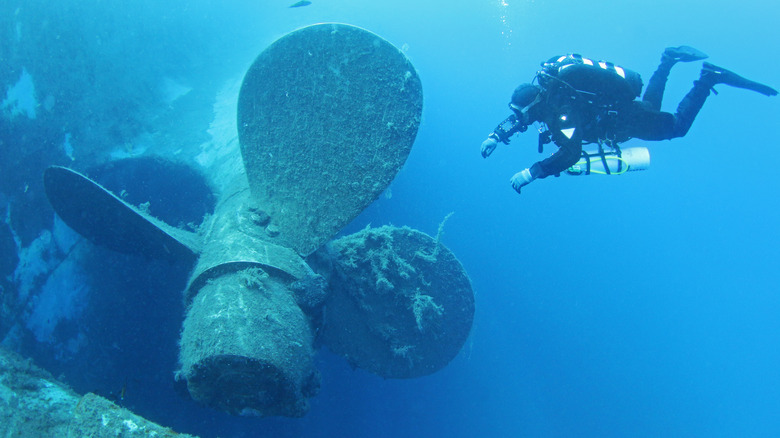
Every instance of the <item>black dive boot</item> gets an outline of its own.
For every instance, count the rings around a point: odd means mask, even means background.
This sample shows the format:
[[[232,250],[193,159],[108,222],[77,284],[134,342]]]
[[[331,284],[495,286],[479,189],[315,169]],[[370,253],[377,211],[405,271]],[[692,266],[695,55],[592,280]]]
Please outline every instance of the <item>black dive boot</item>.
[[[700,81],[708,85],[712,86],[716,84],[724,84],[739,88],[749,89],[768,96],[774,96],[778,94],[778,91],[766,85],[749,80],[721,67],[705,62],[701,72]]]
[[[664,56],[668,57],[677,62],[691,62],[701,60],[708,58],[708,55],[692,47],[683,45],[678,47],[669,47],[665,49]]]

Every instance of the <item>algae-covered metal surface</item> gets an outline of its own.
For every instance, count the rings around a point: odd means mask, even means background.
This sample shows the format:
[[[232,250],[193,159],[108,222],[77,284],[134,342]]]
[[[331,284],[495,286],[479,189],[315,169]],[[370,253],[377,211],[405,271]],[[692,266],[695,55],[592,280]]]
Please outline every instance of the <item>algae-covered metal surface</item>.
[[[330,293],[325,303],[324,323],[321,332],[322,343],[333,351],[343,356],[354,366],[366,369],[385,378],[412,378],[433,373],[444,367],[457,355],[468,336],[472,325],[474,310],[474,298],[470,281],[462,266],[452,253],[436,239],[413,229],[386,226],[362,231],[334,241],[331,248],[335,254],[334,274],[330,276]]]
[[[188,305],[192,296],[198,292],[204,283],[225,273],[241,270],[249,266],[257,266],[268,271],[282,271],[298,281],[313,275],[311,270],[295,250],[272,243],[268,230],[270,219],[266,213],[254,207],[249,198],[249,189],[245,189],[221,200],[210,220],[201,226],[201,235],[203,239],[201,255],[197,262],[185,295]]]
[[[332,237],[384,191],[405,162],[417,133],[422,109],[422,88],[417,72],[402,52],[379,36],[365,30],[345,24],[320,24],[301,29],[282,37],[260,54],[246,74],[239,96],[238,109],[238,130],[242,154],[253,196],[260,207],[270,214],[272,222],[280,230],[274,241],[294,249],[303,255],[310,253]]]
[[[87,177],[73,170],[57,166],[51,166],[44,172],[44,184],[48,199],[59,216],[72,228],[95,243],[106,246],[116,251],[169,259],[195,261],[201,241],[194,234],[171,226],[135,208]]]
[[[37,367],[28,359],[24,359],[0,346],[0,437],[99,437],[177,437],[186,438],[192,435],[180,434],[145,419],[123,408],[100,396],[90,393],[80,396],[55,379],[47,372]]]
[[[474,314],[474,297],[468,277],[455,256],[436,239],[409,228],[384,227],[364,230],[318,250],[385,190],[407,159],[419,126],[422,107],[422,90],[418,75],[403,53],[373,33],[345,24],[321,24],[300,29],[277,40],[258,57],[245,76],[237,101],[239,148],[219,150],[210,175],[218,188],[219,202],[194,235],[172,227],[146,214],[77,172],[55,166],[45,172],[47,195],[64,221],[93,242],[121,251],[192,261],[195,266],[185,293],[186,315],[181,332],[178,381],[201,404],[236,415],[301,417],[309,410],[309,399],[317,394],[320,380],[313,355],[320,344],[345,357],[352,364],[388,378],[408,378],[430,374],[446,366],[457,354],[469,334]]]
[[[207,282],[190,305],[182,329],[179,379],[186,379],[190,395],[200,403],[238,415],[264,416],[277,415],[300,417],[308,411],[308,399],[316,394],[319,388],[319,374],[314,367],[313,354],[313,332],[309,321],[285,282],[259,268],[249,268],[236,272],[222,275]]]

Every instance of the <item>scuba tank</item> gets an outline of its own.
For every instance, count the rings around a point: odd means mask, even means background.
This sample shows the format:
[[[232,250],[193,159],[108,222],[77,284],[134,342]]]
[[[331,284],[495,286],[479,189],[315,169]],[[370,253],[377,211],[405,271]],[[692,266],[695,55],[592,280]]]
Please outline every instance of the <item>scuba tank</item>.
[[[585,175],[594,174],[619,175],[629,171],[636,171],[648,169],[650,162],[650,157],[649,150],[645,147],[635,147],[622,149],[618,148],[614,148],[610,151],[606,151],[600,146],[598,151],[589,152],[583,151],[581,159],[576,163],[564,172],[569,175]]]

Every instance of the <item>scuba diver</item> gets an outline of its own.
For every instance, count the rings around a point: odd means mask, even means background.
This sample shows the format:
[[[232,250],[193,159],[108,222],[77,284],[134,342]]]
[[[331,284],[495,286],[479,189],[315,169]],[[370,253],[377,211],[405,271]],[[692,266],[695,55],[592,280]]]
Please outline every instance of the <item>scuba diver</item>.
[[[539,153],[548,142],[554,142],[559,149],[549,157],[515,174],[511,179],[512,186],[520,194],[521,188],[535,180],[576,168],[583,162],[589,174],[592,166],[602,165],[603,173],[612,173],[606,159],[608,155],[625,168],[619,145],[631,138],[646,140],[663,140],[685,136],[710,92],[717,94],[713,87],[720,84],[756,91],[767,96],[774,96],[779,93],[771,87],[749,80],[723,68],[704,62],[699,78],[679,104],[675,114],[660,111],[661,103],[667,79],[672,67],[678,62],[689,62],[707,59],[707,54],[688,46],[666,48],[662,55],[660,64],[652,76],[641,100],[635,100],[640,96],[643,84],[639,74],[608,62],[596,61],[574,54],[555,57],[545,62],[532,83],[521,84],[513,92],[509,106],[513,113],[498,126],[481,145],[481,153],[484,158],[490,156],[500,142],[508,145],[512,134],[525,131],[532,122],[540,122]],[[584,152],[582,146],[589,143],[598,144],[598,152],[591,154]]]

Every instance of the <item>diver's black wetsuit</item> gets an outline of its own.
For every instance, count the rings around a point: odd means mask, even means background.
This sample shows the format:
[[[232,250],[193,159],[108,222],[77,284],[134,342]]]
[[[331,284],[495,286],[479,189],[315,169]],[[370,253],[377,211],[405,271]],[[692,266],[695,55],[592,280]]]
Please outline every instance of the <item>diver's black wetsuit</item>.
[[[581,157],[583,143],[613,140],[619,143],[632,138],[647,140],[663,140],[685,136],[710,92],[711,86],[698,81],[680,103],[675,114],[660,111],[663,94],[669,73],[674,63],[662,61],[650,80],[641,101],[635,100],[616,105],[613,112],[605,114],[603,110],[595,107],[580,99],[572,99],[570,94],[560,95],[553,90],[545,90],[537,112],[537,119],[547,125],[553,142],[560,148],[552,156],[536,163],[530,169],[535,178],[544,178],[550,175],[557,175],[576,163]],[[501,134],[501,140],[506,141],[516,130]]]
[[[534,79],[538,84],[528,83],[520,84],[514,91],[509,105],[514,113],[502,122],[481,144],[480,151],[483,158],[490,157],[500,141],[507,144],[514,133],[526,131],[529,124],[542,121],[547,130],[540,133],[539,146],[551,141],[560,148],[551,156],[515,174],[510,180],[514,190],[520,193],[521,189],[536,179],[559,174],[578,162],[582,155],[582,144],[587,143],[600,143],[616,150],[619,144],[633,138],[656,141],[681,137],[687,134],[695,118],[715,85],[720,84],[751,90],[767,96],[778,96],[778,91],[770,86],[752,81],[726,69],[704,62],[699,76],[692,88],[679,104],[674,114],[660,111],[662,99],[669,72],[677,62],[689,62],[707,59],[707,54],[689,46],[665,48],[659,66],[652,76],[641,101],[642,80],[637,73],[605,61],[596,61],[574,54],[555,57],[544,63]]]
[[[675,114],[660,111],[664,91],[668,76],[673,64],[662,62],[652,76],[645,91],[641,102],[635,101],[623,111],[623,115],[618,114],[618,123],[623,126],[629,137],[647,140],[664,140],[681,137],[686,135],[699,111],[702,107],[711,90],[711,86],[696,80],[692,88],[679,104]]]

